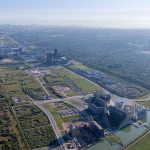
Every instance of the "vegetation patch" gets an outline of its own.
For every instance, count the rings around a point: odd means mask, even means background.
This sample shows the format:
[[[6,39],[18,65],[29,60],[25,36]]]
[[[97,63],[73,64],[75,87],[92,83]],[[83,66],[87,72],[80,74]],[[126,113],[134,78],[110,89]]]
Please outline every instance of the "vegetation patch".
[[[62,69],[58,69],[57,72],[57,73],[65,79],[67,80],[67,78],[69,83],[70,81],[70,84],[73,84],[75,88],[79,89],[80,92],[82,90],[83,92],[92,93],[99,90],[100,88],[101,87],[97,86],[89,81],[85,79],[79,75],[76,74],[70,71],[65,68],[60,68]]]
[[[0,149],[3,150],[22,150],[27,149],[27,148],[20,133],[18,129],[16,120],[15,119],[11,110],[10,103],[9,99],[6,98],[1,95],[0,102]]]
[[[80,115],[77,113],[75,113],[73,114],[74,111],[77,111],[74,107],[69,104],[62,102],[53,102],[55,103],[51,103],[43,104],[46,109],[52,114],[55,120],[57,125],[60,130],[64,130],[63,127],[63,123],[67,122],[71,122],[72,121],[80,118]],[[61,115],[64,114],[64,116]]]
[[[139,141],[132,146],[130,146],[132,147],[128,149],[130,150],[149,150],[150,148],[150,141],[149,143],[150,138],[150,134],[147,135]]]
[[[119,138],[113,135],[109,135],[111,136],[106,137],[107,141],[111,144],[118,144],[119,142]]]
[[[57,145],[57,142],[55,134],[52,127],[49,123],[49,121],[48,119],[42,111],[37,107],[33,105],[24,105],[22,106],[18,106],[14,107],[14,110],[18,120],[19,125],[21,126],[21,130],[22,130],[25,137],[31,149],[36,148],[38,148],[48,146],[52,146]]]

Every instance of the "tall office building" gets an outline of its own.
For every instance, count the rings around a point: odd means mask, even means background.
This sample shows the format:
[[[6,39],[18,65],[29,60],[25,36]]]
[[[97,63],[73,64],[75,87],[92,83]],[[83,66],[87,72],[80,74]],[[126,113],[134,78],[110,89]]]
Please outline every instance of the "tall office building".
[[[54,52],[54,58],[57,58],[58,56],[58,49],[55,49]]]
[[[53,62],[53,54],[47,54],[47,62],[48,64],[52,64]]]

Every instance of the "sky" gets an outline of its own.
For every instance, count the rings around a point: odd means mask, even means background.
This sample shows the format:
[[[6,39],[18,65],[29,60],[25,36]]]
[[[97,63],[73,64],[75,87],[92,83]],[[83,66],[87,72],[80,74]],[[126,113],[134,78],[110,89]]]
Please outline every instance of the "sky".
[[[0,24],[15,24],[28,25],[32,24],[51,25],[62,25],[60,26],[68,25],[83,26],[87,27],[118,28],[150,28],[150,0],[0,0]]]

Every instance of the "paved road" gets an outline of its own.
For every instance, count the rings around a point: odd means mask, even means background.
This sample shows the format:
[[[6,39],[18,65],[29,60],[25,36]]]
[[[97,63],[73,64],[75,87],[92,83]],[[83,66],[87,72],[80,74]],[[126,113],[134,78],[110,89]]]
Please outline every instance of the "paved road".
[[[29,97],[35,105],[41,109],[47,116],[53,128],[57,138],[62,150],[66,150],[67,149],[65,144],[64,139],[63,139],[59,129],[53,117],[49,111],[42,105],[41,104],[40,102],[36,101],[35,101],[31,98]],[[50,95],[46,89],[37,77],[36,78],[37,80],[47,94],[48,95]]]
[[[64,143],[64,141],[61,134],[59,129],[53,117],[50,112],[46,109],[45,108],[45,107],[41,105],[41,104],[36,101],[35,101],[31,98],[28,96],[32,101],[34,105],[35,105],[39,108],[45,113],[49,120],[54,130],[56,136],[60,145],[62,150],[66,150]]]
[[[87,99],[92,96],[94,95],[92,94],[86,94],[88,95],[83,95],[75,96],[64,98],[59,98],[47,100],[41,101],[42,103],[46,103],[58,101],[65,101],[73,99]]]

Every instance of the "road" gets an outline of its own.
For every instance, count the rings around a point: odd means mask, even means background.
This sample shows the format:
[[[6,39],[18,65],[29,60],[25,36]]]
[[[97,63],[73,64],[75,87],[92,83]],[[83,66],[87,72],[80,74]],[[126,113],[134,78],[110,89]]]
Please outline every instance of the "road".
[[[54,130],[56,136],[61,148],[61,150],[66,150],[67,148],[65,146],[64,141],[61,134],[59,129],[53,117],[50,112],[46,109],[45,108],[45,107],[41,105],[41,104],[36,101],[35,101],[30,97],[28,95],[28,99],[29,98],[32,100],[33,104],[37,106],[39,108],[45,113],[49,120]]]
[[[35,101],[31,98],[28,96],[32,101],[33,103],[34,104],[42,110],[47,116],[54,130],[56,136],[61,148],[61,150],[66,150],[67,149],[65,144],[64,139],[63,139],[59,129],[52,115],[40,102],[36,101]],[[46,89],[37,77],[36,78],[37,80],[47,94],[48,95],[50,95]]]
[[[49,103],[62,101],[71,105],[77,108],[78,110],[82,111],[86,108],[84,106],[84,108],[80,106],[74,105],[76,104],[71,103],[71,99],[75,99],[79,98],[77,99],[81,98],[80,99],[85,97],[83,96],[79,96],[81,97],[77,96],[73,96],[73,97],[66,98],[56,99],[46,100],[42,101],[42,100],[37,102],[40,104],[44,104]],[[87,105],[86,103],[85,105]]]
[[[39,80],[37,76],[34,78],[36,78],[38,82],[42,87],[48,96],[50,96],[49,92],[47,90],[43,85],[40,80]]]

